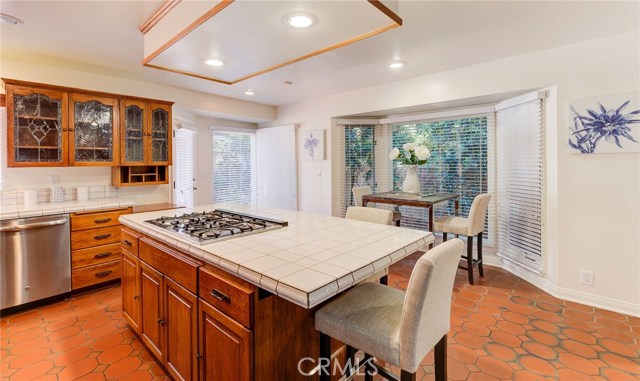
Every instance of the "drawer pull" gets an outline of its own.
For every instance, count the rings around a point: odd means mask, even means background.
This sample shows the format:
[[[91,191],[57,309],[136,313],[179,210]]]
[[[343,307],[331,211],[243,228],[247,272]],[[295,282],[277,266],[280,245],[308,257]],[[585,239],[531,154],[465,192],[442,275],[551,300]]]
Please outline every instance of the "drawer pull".
[[[95,276],[99,278],[103,278],[109,275],[114,271],[110,270],[107,270],[109,271],[100,272],[95,274]]]
[[[126,240],[122,240],[121,243],[124,245],[128,246],[132,246],[132,243],[129,241],[125,239]]]
[[[210,293],[211,296],[222,302],[229,303],[230,303],[230,298],[225,294],[215,289],[213,289]]]
[[[102,235],[94,236],[94,239],[99,240],[106,239],[112,236],[110,235],[112,234],[104,234]]]
[[[113,219],[109,218],[105,218],[101,219],[98,219],[94,220],[94,223],[99,224],[103,223],[107,223],[111,221]]]
[[[97,254],[93,257],[96,259],[99,259],[106,258],[112,255],[112,253],[110,252],[104,252],[106,253]]]

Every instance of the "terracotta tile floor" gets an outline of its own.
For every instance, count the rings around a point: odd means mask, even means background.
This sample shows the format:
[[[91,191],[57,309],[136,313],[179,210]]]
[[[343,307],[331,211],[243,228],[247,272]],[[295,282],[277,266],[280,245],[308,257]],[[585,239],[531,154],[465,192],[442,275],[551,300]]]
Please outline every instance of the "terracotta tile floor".
[[[485,277],[478,280],[474,286],[468,285],[466,273],[459,269],[455,285],[452,312],[452,328],[449,335],[448,370],[449,380],[606,380],[629,381],[640,379],[640,319],[557,299],[501,269],[485,266]],[[0,381],[19,381],[124,380],[141,381],[169,379],[124,322],[121,313],[120,286],[76,296],[67,301],[0,318]],[[419,254],[415,254],[392,267],[389,284],[406,289],[409,274]],[[429,354],[422,363],[418,380],[433,380],[433,355]]]

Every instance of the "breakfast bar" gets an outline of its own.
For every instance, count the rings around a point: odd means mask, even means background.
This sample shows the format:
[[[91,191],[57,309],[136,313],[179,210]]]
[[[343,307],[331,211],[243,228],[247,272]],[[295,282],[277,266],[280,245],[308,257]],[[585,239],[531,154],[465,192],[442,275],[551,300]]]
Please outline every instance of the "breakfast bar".
[[[315,379],[313,362],[300,363],[303,358],[318,358],[318,335],[314,328],[313,315],[318,306],[357,283],[433,242],[433,234],[429,232],[301,212],[252,206],[243,204],[220,204],[188,209],[153,212],[122,216],[119,221],[123,224],[123,313],[129,324],[156,357],[176,379],[197,379],[199,373],[207,379],[261,380],[282,379]],[[262,230],[248,231],[204,241],[186,235],[190,221],[200,226],[213,210],[235,211],[248,226],[258,226],[252,218],[286,222],[286,226],[278,226]],[[216,228],[219,222],[204,222]],[[153,220],[170,221],[153,224]],[[342,346],[334,343],[336,350]]]

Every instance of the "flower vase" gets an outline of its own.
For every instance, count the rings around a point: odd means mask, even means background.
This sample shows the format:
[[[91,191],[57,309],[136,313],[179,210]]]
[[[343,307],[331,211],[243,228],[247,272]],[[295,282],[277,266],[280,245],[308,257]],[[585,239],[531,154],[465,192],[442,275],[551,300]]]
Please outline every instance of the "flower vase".
[[[410,193],[421,193],[421,187],[419,179],[417,173],[417,165],[405,165],[405,176],[402,187],[403,192]]]

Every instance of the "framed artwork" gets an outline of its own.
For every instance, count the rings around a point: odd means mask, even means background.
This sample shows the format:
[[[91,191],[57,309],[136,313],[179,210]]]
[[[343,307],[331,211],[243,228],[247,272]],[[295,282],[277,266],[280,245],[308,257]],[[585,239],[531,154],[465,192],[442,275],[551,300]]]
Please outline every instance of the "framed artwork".
[[[572,153],[584,154],[601,153],[619,153],[640,152],[640,97],[638,93],[627,93],[614,95],[596,97],[574,100],[570,102],[570,133],[568,144]]]
[[[302,138],[303,146],[303,156],[305,160],[324,160],[324,129],[314,130],[303,132],[303,140]]]

